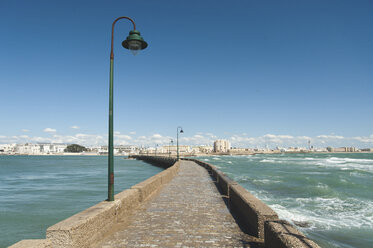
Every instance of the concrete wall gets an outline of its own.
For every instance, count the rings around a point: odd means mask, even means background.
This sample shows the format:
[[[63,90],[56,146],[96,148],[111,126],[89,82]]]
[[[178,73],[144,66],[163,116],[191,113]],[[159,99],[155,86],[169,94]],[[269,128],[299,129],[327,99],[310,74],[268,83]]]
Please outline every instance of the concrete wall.
[[[115,223],[124,218],[130,215],[132,211],[148,198],[159,190],[176,175],[179,167],[179,162],[170,167],[171,161],[167,161],[169,168],[146,180],[116,195],[115,200],[111,202],[105,201],[99,203],[58,223],[48,228],[46,234],[46,240],[23,240],[9,247],[20,248],[26,247],[31,248],[43,248],[51,247],[56,248],[77,247],[81,248],[90,247],[95,243],[102,239]]]
[[[164,168],[168,168],[173,165],[174,165],[177,160],[178,159],[171,157],[159,156],[155,156],[137,155],[130,155],[129,158],[134,158],[140,160],[142,160],[153,165],[158,166]]]
[[[265,248],[278,248],[301,247],[319,247],[317,244],[305,236],[302,232],[298,231],[295,227],[288,222],[284,220],[277,220],[273,221],[267,221],[265,224]]]
[[[24,240],[20,241],[13,245],[8,248],[52,248],[52,242],[51,244],[50,240],[44,239],[35,239],[33,240]]]
[[[288,248],[292,247],[303,248],[314,248],[319,247],[317,244],[310,240],[302,233],[289,223],[279,219],[277,213],[264,203],[250,193],[240,185],[218,170],[214,165],[195,159],[182,159],[185,160],[193,161],[207,169],[220,190],[228,199],[230,211],[239,218],[240,222],[249,230],[250,234],[262,240],[267,248]]]

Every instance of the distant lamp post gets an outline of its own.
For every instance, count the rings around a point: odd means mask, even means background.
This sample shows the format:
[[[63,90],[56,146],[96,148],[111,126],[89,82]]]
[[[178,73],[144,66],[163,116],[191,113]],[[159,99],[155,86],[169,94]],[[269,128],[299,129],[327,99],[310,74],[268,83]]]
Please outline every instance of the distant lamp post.
[[[127,49],[128,49],[135,55],[141,50],[145,49],[148,45],[140,35],[140,32],[136,30],[136,26],[134,22],[131,18],[123,16],[115,19],[112,25],[111,40],[110,66],[110,78],[109,101],[109,129],[108,146],[109,150],[108,163],[108,201],[114,201],[114,154],[113,150],[114,146],[113,127],[113,75],[114,55],[113,51],[114,33],[114,26],[117,21],[121,19],[126,19],[132,22],[133,26],[133,30],[129,32],[129,36],[122,42],[122,46]]]
[[[171,157],[171,143],[173,146],[173,140],[171,139],[169,143],[169,147],[168,151],[169,153],[169,157]]]
[[[157,156],[158,143],[157,145],[156,143],[155,156]]]
[[[184,133],[183,129],[181,128],[183,127],[177,127],[177,160],[179,160],[179,132],[182,133]],[[180,132],[179,130],[180,128]]]

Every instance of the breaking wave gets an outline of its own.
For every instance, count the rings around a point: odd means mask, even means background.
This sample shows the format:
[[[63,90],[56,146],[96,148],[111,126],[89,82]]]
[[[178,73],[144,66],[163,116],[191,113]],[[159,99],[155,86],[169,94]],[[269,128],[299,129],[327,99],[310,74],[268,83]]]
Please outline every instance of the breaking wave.
[[[296,221],[306,222],[311,224],[311,228],[315,228],[327,230],[334,229],[341,229],[362,228],[373,229],[373,203],[370,201],[362,201],[352,198],[348,198],[343,200],[338,198],[328,198],[315,197],[311,198],[299,198],[295,199],[297,204],[292,207],[285,207],[286,203],[280,204],[271,204],[270,206],[278,213],[280,218],[285,219],[291,222]],[[293,198],[288,198],[284,201],[295,202]]]

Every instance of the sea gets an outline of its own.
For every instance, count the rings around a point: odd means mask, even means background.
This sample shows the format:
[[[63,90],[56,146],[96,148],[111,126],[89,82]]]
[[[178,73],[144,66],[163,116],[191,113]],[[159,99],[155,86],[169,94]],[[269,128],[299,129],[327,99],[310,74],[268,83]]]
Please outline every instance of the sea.
[[[337,247],[350,248],[354,247],[367,248],[373,248],[373,153],[345,153],[333,154],[266,154],[247,156],[222,156],[200,157],[200,159],[214,165],[276,211],[281,219],[306,226],[299,229],[322,247],[332,248]]]
[[[23,239],[41,239],[45,238],[47,228],[87,208],[107,199],[107,166],[108,160],[106,156],[0,156],[0,247],[4,248]],[[115,177],[115,193],[118,193],[158,173],[164,169],[136,160],[129,160],[122,157],[114,157]]]
[[[357,247],[373,247],[373,153],[347,153],[329,154],[262,154],[247,156],[211,156],[198,158],[217,167],[275,210],[281,218],[297,224],[302,223],[303,227],[297,227],[322,247],[342,247],[346,248]],[[107,157],[101,156],[0,156],[0,248],[6,247],[22,239],[36,239],[45,238],[46,228],[107,198]],[[117,193],[160,172],[163,169],[135,160],[128,160],[115,156],[115,192]]]

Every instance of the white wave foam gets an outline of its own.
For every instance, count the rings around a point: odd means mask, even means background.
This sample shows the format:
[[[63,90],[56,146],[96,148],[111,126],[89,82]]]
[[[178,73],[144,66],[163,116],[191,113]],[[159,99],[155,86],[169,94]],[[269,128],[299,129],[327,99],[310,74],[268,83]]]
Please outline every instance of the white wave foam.
[[[327,189],[330,187],[327,185],[319,182],[316,186],[318,188],[323,189]]]
[[[253,181],[254,183],[267,184],[277,183],[281,183],[281,181],[278,181],[270,179],[254,179]]]
[[[328,162],[333,163],[352,163],[365,164],[369,164],[373,165],[373,160],[369,159],[361,159],[347,158],[335,157],[331,157],[327,159]]]
[[[323,198],[318,197],[314,198],[296,198],[297,206],[288,207],[284,207],[285,203],[287,206],[290,202],[294,203],[294,199],[288,199],[288,204],[285,202],[278,204],[274,204],[270,205],[278,214],[280,218],[290,221],[303,221],[311,223],[313,228],[326,229],[326,230],[342,228],[368,228],[373,230],[373,203],[369,201],[361,201],[351,198],[344,200],[336,198]]]
[[[367,172],[373,173],[373,160],[364,159],[360,159],[340,158],[332,157],[332,158],[325,159],[327,160],[317,162],[317,165],[323,167],[338,168],[341,170],[359,170]]]
[[[239,175],[241,176],[237,176],[233,177],[234,180],[238,182],[242,182],[251,181],[251,178],[247,176],[243,175]]]
[[[292,164],[306,166],[311,166],[329,168],[333,168],[341,170],[358,170],[366,172],[373,173],[373,159],[359,159],[351,158],[335,157],[317,158],[313,158],[305,157],[307,158],[299,157],[300,158],[292,157],[284,157],[276,156],[278,157],[268,156],[255,156],[249,159],[252,161],[257,161],[260,163],[285,164]]]
[[[297,211],[293,209],[290,212],[288,209],[281,205],[277,204],[270,205],[270,207],[274,209],[281,219],[284,219],[291,222],[294,220],[295,221],[299,221],[306,222],[304,221],[310,222],[311,218],[309,216],[305,215],[303,215]],[[313,222],[312,224],[314,224]]]
[[[330,157],[332,158],[328,158],[327,157],[326,162],[334,164],[340,164],[345,163],[345,160],[340,158],[334,157]]]
[[[361,173],[354,171],[352,172],[350,172],[350,176],[352,177],[367,178],[369,177],[370,179],[369,173],[368,175],[366,174]]]
[[[265,163],[279,163],[279,161],[276,161],[272,159],[264,159],[258,162]]]
[[[63,176],[56,174],[55,174],[35,175],[37,174],[33,175],[22,175],[16,176],[12,178],[7,179],[11,181],[28,180],[37,180],[50,179],[54,179],[65,178],[65,176]]]
[[[303,172],[300,174],[307,175],[327,175],[331,173],[329,172],[321,172],[312,171],[308,172]]]

